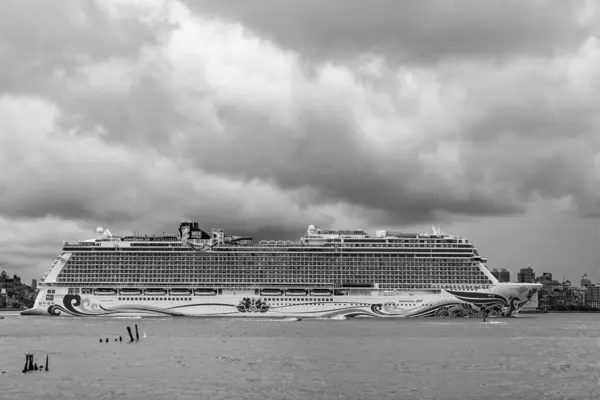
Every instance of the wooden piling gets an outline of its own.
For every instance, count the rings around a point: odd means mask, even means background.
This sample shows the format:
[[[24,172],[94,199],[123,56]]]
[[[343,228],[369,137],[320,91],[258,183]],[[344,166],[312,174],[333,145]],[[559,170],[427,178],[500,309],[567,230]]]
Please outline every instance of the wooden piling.
[[[132,333],[131,328],[130,326],[127,326],[127,330],[129,334],[130,340],[130,342],[133,342],[134,341]]]
[[[135,326],[135,330],[136,336],[136,340],[139,341],[138,325],[136,323]]]
[[[49,357],[47,353],[45,368],[45,371],[49,371]]]
[[[24,368],[22,372],[25,373],[27,372],[28,368],[29,355],[27,353],[26,356],[25,364]]]

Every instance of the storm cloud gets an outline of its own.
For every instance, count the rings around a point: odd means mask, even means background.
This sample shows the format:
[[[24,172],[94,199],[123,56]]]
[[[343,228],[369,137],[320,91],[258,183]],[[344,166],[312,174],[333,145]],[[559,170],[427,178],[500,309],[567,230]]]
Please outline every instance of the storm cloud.
[[[48,6],[46,2],[0,3],[0,212],[0,224],[6,232],[0,239],[7,249],[1,261],[42,274],[42,265],[16,250],[37,221],[42,227],[61,226],[43,239],[55,243],[54,253],[61,240],[85,239],[96,225],[108,226],[113,232],[174,231],[180,219],[197,219],[205,229],[216,227],[261,238],[298,238],[309,223],[329,227],[392,227],[468,217],[506,216],[527,213],[531,204],[541,201],[560,202],[570,212],[587,217],[600,215],[600,145],[599,140],[600,42],[595,35],[600,19],[594,2],[450,2],[378,3],[368,6],[363,2],[260,2],[256,3],[154,1],[62,2]]]

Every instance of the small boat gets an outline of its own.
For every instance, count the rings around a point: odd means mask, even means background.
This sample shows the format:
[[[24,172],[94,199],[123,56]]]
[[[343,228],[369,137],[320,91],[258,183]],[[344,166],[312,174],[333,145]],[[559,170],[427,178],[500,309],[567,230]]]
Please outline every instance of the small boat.
[[[133,288],[124,288],[119,291],[121,295],[140,295],[142,294],[142,290],[141,289]]]
[[[167,293],[168,292],[164,289],[158,288],[148,288],[150,289],[145,289],[145,291],[144,291],[146,295],[154,295],[152,296],[161,295],[166,295]]]
[[[330,296],[332,295],[332,291],[328,289],[314,289],[311,291],[311,295],[314,296]]]
[[[282,290],[278,289],[265,289],[261,290],[261,295],[264,296],[280,296],[283,294]]]
[[[115,295],[117,294],[117,290],[116,289],[108,288],[97,288],[99,289],[94,289],[94,294],[97,295]]]
[[[199,296],[213,296],[217,294],[217,290],[216,289],[204,288],[197,288],[199,289],[194,289],[194,295]]]
[[[288,289],[286,292],[286,296],[306,296],[308,293],[308,291],[304,289]]]
[[[183,295],[188,296],[186,295],[191,295],[192,291],[190,289],[182,288],[174,288],[169,290],[169,294],[174,295]]]

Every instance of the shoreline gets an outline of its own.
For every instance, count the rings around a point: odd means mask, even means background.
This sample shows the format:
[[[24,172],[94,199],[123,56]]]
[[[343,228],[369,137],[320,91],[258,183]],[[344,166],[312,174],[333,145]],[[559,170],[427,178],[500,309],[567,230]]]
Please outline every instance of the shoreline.
[[[550,310],[546,311],[519,311],[519,314],[540,314],[561,313],[600,313],[600,310],[576,310],[572,311],[568,310],[564,311],[554,310]]]

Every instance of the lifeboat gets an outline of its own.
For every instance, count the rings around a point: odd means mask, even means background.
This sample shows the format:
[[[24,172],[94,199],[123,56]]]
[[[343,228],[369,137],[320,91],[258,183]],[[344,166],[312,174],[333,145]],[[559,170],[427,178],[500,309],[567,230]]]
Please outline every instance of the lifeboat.
[[[117,290],[116,289],[108,288],[97,288],[99,289],[94,289],[94,294],[97,295],[115,295],[117,294]]]
[[[124,289],[120,289],[119,292],[122,295],[130,295],[128,296],[135,295],[142,295],[142,290],[137,288],[122,288]]]
[[[281,296],[283,293],[283,291],[279,289],[265,289],[261,290],[261,295],[264,296]]]
[[[184,288],[174,288],[169,290],[169,294],[174,295],[178,295],[178,296],[182,295],[187,296],[187,295],[191,295],[192,291],[190,289]]]
[[[286,291],[286,295],[289,296],[306,296],[308,293],[308,291],[304,289],[289,289]]]
[[[216,289],[206,288],[197,288],[199,289],[194,289],[194,295],[199,296],[212,296],[217,295],[217,291]]]
[[[168,292],[164,289],[160,288],[149,288],[144,291],[146,295],[154,295],[152,296],[161,295],[166,295],[167,293]]]
[[[314,289],[311,291],[311,295],[314,296],[330,296],[332,295],[332,291],[328,289]]]

